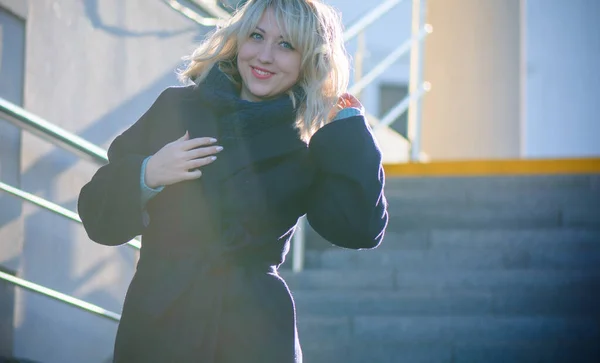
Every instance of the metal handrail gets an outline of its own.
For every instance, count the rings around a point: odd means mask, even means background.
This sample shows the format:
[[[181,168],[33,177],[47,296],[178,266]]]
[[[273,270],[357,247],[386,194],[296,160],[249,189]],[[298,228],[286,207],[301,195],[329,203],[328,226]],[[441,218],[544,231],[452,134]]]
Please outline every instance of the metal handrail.
[[[224,19],[218,18],[205,17],[178,2],[177,0],[163,0],[164,4],[165,3],[173,9],[188,18],[196,22],[201,25],[210,27],[219,25]]]
[[[404,0],[386,0],[374,8],[368,13],[362,17],[354,24],[347,29],[344,33],[344,41],[349,41],[355,37],[370,25],[384,15],[391,9],[398,4]]]
[[[95,163],[99,165],[105,165],[108,161],[107,152],[98,146],[47,121],[0,97],[0,116],[14,125],[66,150]],[[11,194],[71,220],[81,223],[81,220],[77,214],[58,205],[42,198],[26,192],[2,182],[0,182],[0,189]],[[137,238],[128,242],[127,244],[137,249],[141,248],[141,241]]]
[[[59,205],[37,196],[24,191],[0,181],[0,190],[2,190],[17,197],[48,210],[58,215],[81,224],[82,222],[78,214]],[[139,250],[141,247],[141,242],[139,238],[136,238],[126,243],[134,248]]]
[[[188,0],[204,10],[205,11],[216,18],[225,19],[230,18],[230,13],[220,7],[215,0]]]
[[[29,202],[36,205],[46,209],[58,215],[76,222],[83,223],[78,215],[78,214],[61,206],[51,202],[45,199],[23,191],[17,188],[7,184],[0,181],[0,189],[6,192]]]
[[[414,93],[407,96],[398,104],[393,108],[385,115],[384,115],[374,127],[376,129],[383,127],[388,126],[394,122],[397,117],[398,117],[408,110],[410,103],[421,98],[424,94],[430,90],[431,86],[428,82],[424,82],[418,90]]]
[[[292,271],[296,273],[301,272],[304,266],[305,254],[305,243],[306,229],[307,223],[306,216],[301,216],[297,222],[296,229],[293,235],[292,240]]]
[[[107,151],[74,134],[67,131],[47,121],[0,97],[0,116],[16,126],[33,134],[49,142],[88,160],[100,165],[104,165],[108,162]]]
[[[0,271],[0,278],[13,284],[49,297],[64,303],[66,303],[97,315],[117,322],[121,320],[121,315],[98,306],[73,297],[31,282],[11,275],[7,273]]]
[[[388,68],[411,49],[411,46],[414,41],[419,41],[432,32],[432,27],[427,23],[417,35],[408,39],[379,63],[367,74],[349,88],[349,93],[355,95],[359,93],[371,83],[375,79],[382,74]]]

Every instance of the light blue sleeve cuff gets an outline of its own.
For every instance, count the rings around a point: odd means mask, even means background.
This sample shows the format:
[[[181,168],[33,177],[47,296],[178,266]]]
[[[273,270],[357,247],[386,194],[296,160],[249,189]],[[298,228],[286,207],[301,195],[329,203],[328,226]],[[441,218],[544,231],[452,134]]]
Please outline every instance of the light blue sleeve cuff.
[[[332,122],[335,121],[346,118],[354,116],[364,115],[360,109],[353,107],[349,107],[343,109],[339,111],[333,119]]]
[[[164,189],[164,186],[160,186],[156,188],[151,188],[145,184],[145,174],[146,166],[150,158],[151,157],[147,157],[143,162],[141,168],[140,182],[141,190],[141,201],[142,209],[144,209],[149,200],[150,200],[160,192]]]

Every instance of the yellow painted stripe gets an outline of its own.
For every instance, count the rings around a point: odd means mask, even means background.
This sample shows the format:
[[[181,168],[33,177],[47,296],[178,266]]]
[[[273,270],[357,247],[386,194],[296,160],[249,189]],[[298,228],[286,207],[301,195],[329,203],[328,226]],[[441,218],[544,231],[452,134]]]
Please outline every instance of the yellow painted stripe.
[[[580,158],[576,159],[525,159],[503,160],[481,160],[459,161],[442,161],[423,163],[384,164],[386,176],[482,176],[507,175],[537,175],[560,174],[600,174],[600,158]]]

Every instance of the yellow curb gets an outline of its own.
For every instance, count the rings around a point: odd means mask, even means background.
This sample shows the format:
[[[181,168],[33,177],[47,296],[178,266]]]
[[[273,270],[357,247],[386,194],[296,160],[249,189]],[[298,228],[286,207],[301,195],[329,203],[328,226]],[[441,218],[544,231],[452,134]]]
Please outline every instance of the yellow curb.
[[[386,176],[398,177],[407,176],[479,176],[522,175],[575,174],[600,174],[600,158],[578,158],[576,159],[521,159],[450,161],[444,161],[421,163],[388,164],[384,165]]]

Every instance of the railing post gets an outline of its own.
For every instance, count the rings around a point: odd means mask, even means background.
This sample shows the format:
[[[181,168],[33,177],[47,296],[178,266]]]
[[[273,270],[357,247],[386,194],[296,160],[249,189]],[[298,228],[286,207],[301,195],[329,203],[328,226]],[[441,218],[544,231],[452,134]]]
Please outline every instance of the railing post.
[[[418,93],[423,84],[423,37],[417,36],[425,24],[426,0],[413,0],[412,7],[412,42],[410,60],[410,76],[409,91],[410,95]],[[408,139],[410,143],[410,160],[415,162],[420,160],[421,142],[422,102],[420,97],[413,97],[409,103],[407,133]]]
[[[357,47],[356,54],[354,60],[354,83],[359,83],[363,76],[364,61],[366,50],[366,37],[364,29],[358,34],[357,39]],[[359,101],[361,98],[362,91],[361,91],[354,95]]]
[[[15,285],[37,293],[71,305],[100,316],[117,322],[121,320],[121,315],[117,313],[107,310],[98,306],[59,292],[48,288],[14,276],[4,272],[0,271],[0,280],[7,281]]]
[[[344,42],[347,42],[366,29],[369,25],[378,20],[381,16],[385,15],[388,11],[397,5],[403,0],[385,0],[377,6],[367,13],[362,16],[357,22],[347,29],[344,33]]]
[[[296,229],[292,238],[292,269],[295,274],[302,271],[304,267],[305,238],[306,218],[305,216],[302,216],[297,223]]]

